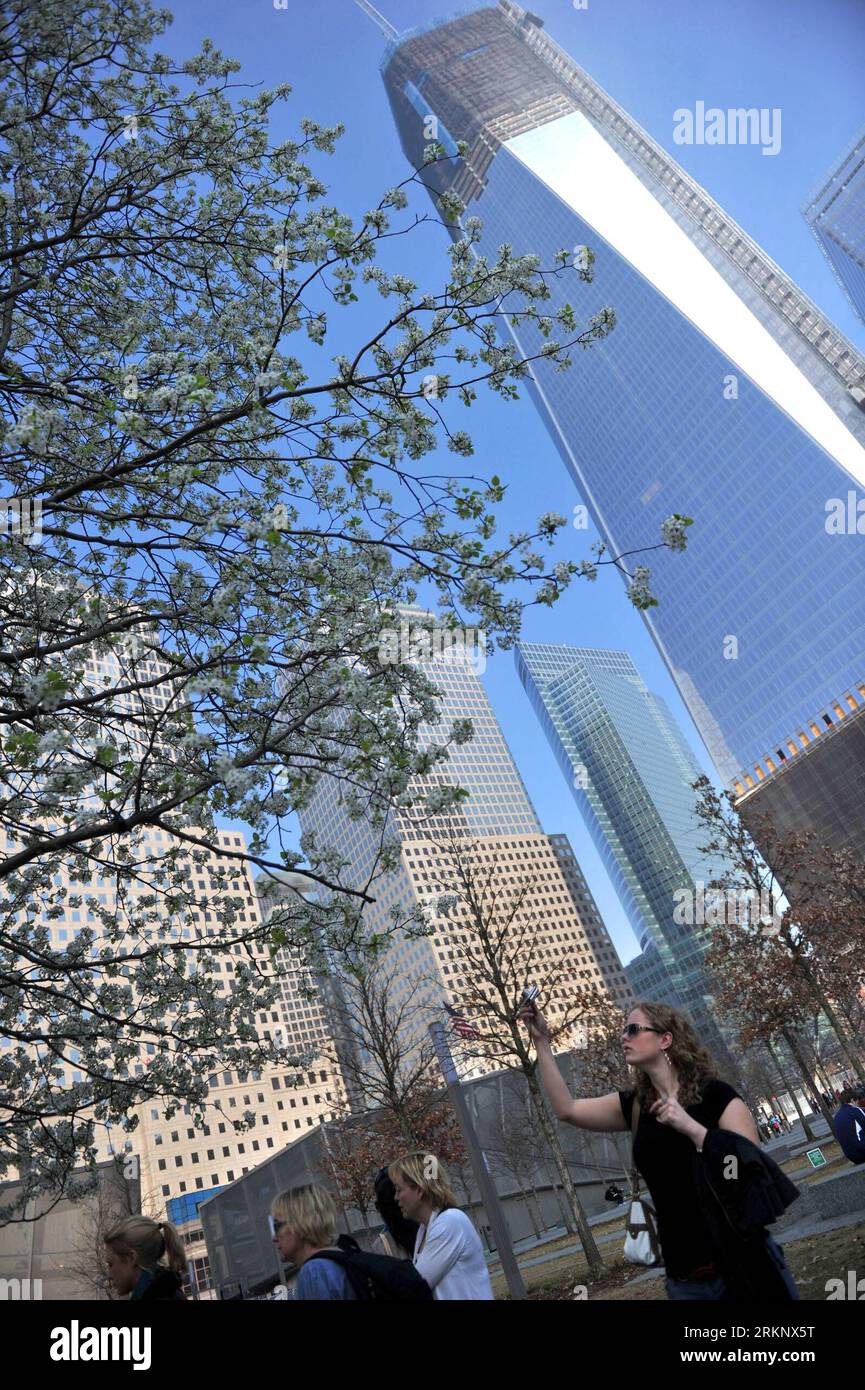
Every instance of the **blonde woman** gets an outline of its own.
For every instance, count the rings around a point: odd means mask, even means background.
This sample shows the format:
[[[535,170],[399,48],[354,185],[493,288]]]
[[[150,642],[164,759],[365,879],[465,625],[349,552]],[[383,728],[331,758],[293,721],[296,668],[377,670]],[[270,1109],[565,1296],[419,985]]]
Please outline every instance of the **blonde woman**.
[[[413,1262],[418,1272],[431,1287],[435,1300],[490,1300],[494,1297],[480,1239],[469,1217],[458,1209],[443,1166],[434,1155],[414,1151],[404,1155],[389,1165],[388,1172],[394,1184],[396,1201],[404,1217],[419,1223],[414,1249]]]
[[[337,1236],[338,1212],[331,1194],[319,1184],[308,1184],[281,1192],[272,1202],[271,1211],[273,1239],[283,1262],[301,1266],[295,1286],[295,1297],[300,1300],[349,1300],[357,1298],[348,1277],[341,1265],[327,1258],[315,1258],[323,1251],[339,1251]]]
[[[121,1220],[105,1236],[106,1263],[109,1277],[117,1293],[134,1301],[185,1301],[182,1285],[187,1273],[187,1263],[183,1243],[174,1225],[168,1221],[157,1222],[139,1214]]]

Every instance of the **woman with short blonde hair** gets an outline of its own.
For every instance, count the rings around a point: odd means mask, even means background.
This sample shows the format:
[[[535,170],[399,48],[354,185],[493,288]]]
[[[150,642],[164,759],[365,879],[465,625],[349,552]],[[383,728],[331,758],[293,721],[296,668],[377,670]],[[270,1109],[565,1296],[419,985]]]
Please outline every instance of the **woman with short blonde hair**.
[[[274,1242],[283,1262],[301,1266],[295,1286],[295,1297],[301,1300],[350,1300],[356,1297],[346,1273],[338,1263],[326,1258],[315,1258],[324,1250],[339,1250],[337,1243],[338,1210],[332,1196],[323,1186],[312,1183],[283,1191],[274,1198],[271,1205],[271,1223]]]
[[[388,1172],[394,1184],[396,1200],[404,1217],[419,1222],[413,1257],[414,1266],[432,1289],[434,1298],[440,1300],[493,1300],[492,1287],[479,1236],[468,1216],[458,1208],[443,1165],[435,1155],[416,1151],[402,1155],[389,1165]]]
[[[104,1238],[108,1276],[118,1294],[129,1297],[131,1301],[186,1301],[181,1287],[187,1271],[185,1248],[176,1227],[169,1221],[157,1221],[142,1215],[134,1215],[121,1220],[110,1229]]]
[[[423,1194],[435,1209],[442,1211],[458,1207],[455,1196],[449,1185],[447,1175],[442,1164],[435,1156],[421,1152],[406,1153],[390,1164],[388,1172],[393,1182],[398,1175],[405,1183],[410,1184]]]

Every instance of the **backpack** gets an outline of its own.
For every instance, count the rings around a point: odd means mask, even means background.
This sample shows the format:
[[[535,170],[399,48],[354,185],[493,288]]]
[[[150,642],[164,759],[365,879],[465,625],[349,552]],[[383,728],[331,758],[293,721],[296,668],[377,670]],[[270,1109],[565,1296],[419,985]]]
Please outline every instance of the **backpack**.
[[[432,1290],[410,1261],[356,1249],[318,1251],[314,1258],[331,1260],[342,1267],[358,1300],[393,1300],[428,1301],[433,1299]]]

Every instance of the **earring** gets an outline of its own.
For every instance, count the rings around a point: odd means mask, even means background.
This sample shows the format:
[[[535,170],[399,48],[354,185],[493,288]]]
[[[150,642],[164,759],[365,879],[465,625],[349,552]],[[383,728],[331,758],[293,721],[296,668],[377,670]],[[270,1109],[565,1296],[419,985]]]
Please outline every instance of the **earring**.
[[[666,1060],[669,1067],[673,1067],[670,1059],[668,1050],[664,1049],[663,1052]]]

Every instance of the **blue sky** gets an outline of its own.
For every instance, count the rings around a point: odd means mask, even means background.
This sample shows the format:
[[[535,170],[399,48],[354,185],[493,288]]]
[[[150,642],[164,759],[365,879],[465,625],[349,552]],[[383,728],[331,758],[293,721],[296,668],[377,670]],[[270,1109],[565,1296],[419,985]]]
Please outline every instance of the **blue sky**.
[[[529,7],[544,20],[546,29],[769,253],[861,349],[865,349],[865,328],[851,312],[800,213],[801,204],[865,122],[861,59],[865,46],[865,5],[854,0],[726,0],[723,5],[680,0],[590,0],[586,9],[575,10],[572,0],[535,0]],[[335,156],[318,167],[336,204],[355,214],[376,203],[381,192],[407,176],[379,73],[383,37],[350,0],[289,0],[284,10],[265,0],[183,0],[173,6],[176,21],[158,46],[178,58],[190,56],[205,36],[243,65],[236,80],[269,86],[288,80],[295,91],[274,132],[275,140],[294,132],[301,115],[348,127]],[[569,792],[515,675],[512,653],[503,653],[490,660],[484,682],[546,831],[568,833],[622,959],[633,956],[637,945]],[[570,516],[579,497],[529,400],[508,406],[482,395],[465,420],[477,447],[472,471],[500,474],[509,484],[508,499],[499,514],[502,533],[550,510]],[[628,650],[650,687],[665,696],[706,771],[712,771],[698,737],[642,621],[626,601],[620,580],[604,571],[595,585],[577,584],[553,610],[529,610],[524,638]],[[763,156],[758,146],[674,145],[674,111],[701,101],[707,106],[779,108],[782,146],[775,156]],[[400,244],[400,263],[408,273],[435,286],[445,268],[445,238],[427,230]],[[446,16],[461,7],[436,0],[381,0],[379,7],[400,31]],[[587,556],[592,534],[568,529],[557,553]]]

